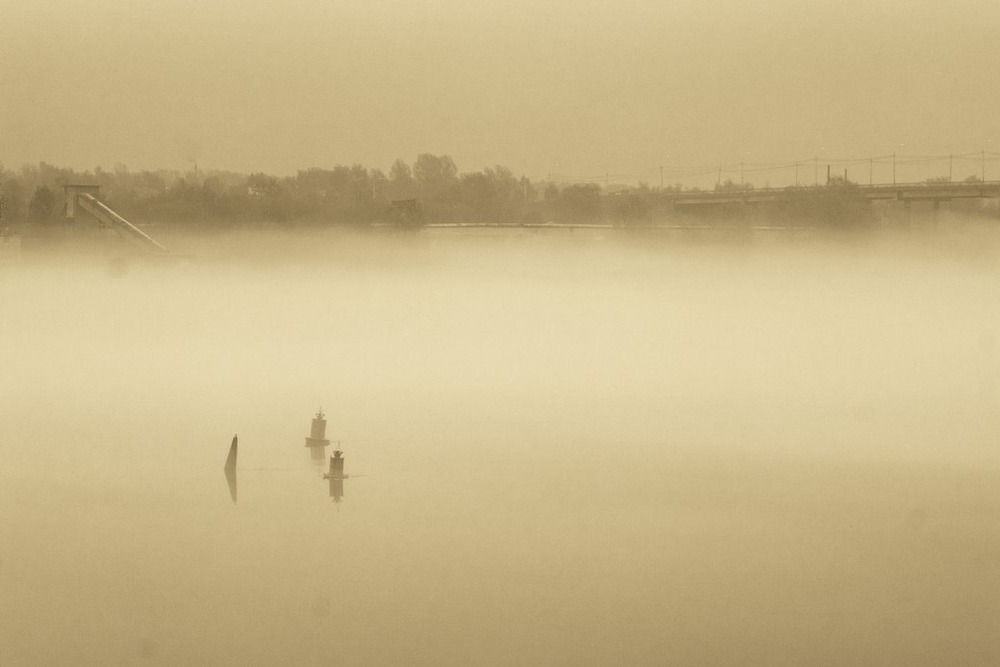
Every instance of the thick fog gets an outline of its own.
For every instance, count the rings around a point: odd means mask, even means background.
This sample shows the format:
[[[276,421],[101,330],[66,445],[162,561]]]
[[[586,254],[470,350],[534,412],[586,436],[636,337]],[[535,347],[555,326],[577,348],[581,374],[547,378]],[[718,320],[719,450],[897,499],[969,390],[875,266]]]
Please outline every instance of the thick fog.
[[[1000,53],[996,36],[1000,6],[995,0],[773,0],[752,3],[729,0],[588,0],[533,2],[522,0],[400,0],[320,2],[313,0],[174,1],[134,0],[2,0],[0,14],[6,27],[0,48],[0,158],[8,168],[42,160],[79,169],[123,164],[133,168],[213,169],[290,174],[309,167],[359,163],[387,170],[394,160],[428,152],[448,155],[472,169],[501,164],[536,181],[552,173],[566,180],[603,178],[604,173],[630,175],[626,182],[657,182],[657,168],[714,170],[721,165],[910,154],[921,155],[997,151]]]
[[[1000,237],[984,231],[859,242],[650,238],[579,229],[572,232],[247,233],[160,239],[182,257],[111,264],[89,255],[20,257],[0,264],[0,664],[907,664],[987,664],[996,661],[1000,538],[1000,386]],[[320,405],[347,461],[342,500],[335,502],[303,443]],[[239,502],[232,503],[222,469],[233,433],[239,433]]]

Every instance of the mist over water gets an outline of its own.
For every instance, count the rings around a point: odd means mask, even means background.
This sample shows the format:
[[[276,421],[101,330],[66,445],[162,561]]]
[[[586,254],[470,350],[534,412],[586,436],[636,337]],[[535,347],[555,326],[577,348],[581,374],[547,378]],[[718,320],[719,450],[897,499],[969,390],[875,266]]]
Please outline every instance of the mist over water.
[[[696,243],[596,233],[508,233],[491,236],[429,231],[399,236],[261,232],[162,239],[188,258],[167,263],[130,262],[123,273],[87,257],[21,259],[0,266],[0,664],[988,664],[1000,659],[994,639],[1000,629],[1000,416],[1000,266],[996,236],[845,244],[772,240]],[[311,417],[321,405],[347,459],[343,501],[335,503],[303,444]],[[239,433],[239,503],[232,504],[222,470],[232,434]]]

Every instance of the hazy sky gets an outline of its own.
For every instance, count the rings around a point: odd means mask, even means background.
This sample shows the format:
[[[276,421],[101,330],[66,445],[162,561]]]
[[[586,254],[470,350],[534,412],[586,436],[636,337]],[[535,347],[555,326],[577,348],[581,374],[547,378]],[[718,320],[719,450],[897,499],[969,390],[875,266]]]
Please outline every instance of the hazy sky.
[[[676,167],[880,154],[1000,151],[1000,1],[962,0],[946,3],[921,0],[657,0],[488,1],[448,0],[172,0],[0,0],[0,161],[10,167],[41,160],[67,166],[191,167],[292,173],[299,168],[356,162],[386,169],[398,156],[410,161],[420,152],[452,155],[462,171],[500,163],[536,179],[552,172],[566,178],[640,174],[655,183],[659,166]]]

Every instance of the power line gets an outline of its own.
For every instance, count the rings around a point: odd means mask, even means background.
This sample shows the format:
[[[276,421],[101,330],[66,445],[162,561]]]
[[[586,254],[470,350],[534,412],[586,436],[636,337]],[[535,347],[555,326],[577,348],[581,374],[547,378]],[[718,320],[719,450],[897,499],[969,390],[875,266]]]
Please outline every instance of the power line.
[[[946,165],[949,180],[953,177],[955,162],[977,162],[979,167],[979,177],[985,181],[986,163],[993,164],[1000,160],[1000,152],[982,150],[975,153],[961,153],[937,155],[905,154],[890,154],[861,157],[817,158],[777,162],[750,162],[744,161],[718,165],[713,167],[699,166],[663,165],[647,167],[631,172],[613,173],[609,171],[582,177],[557,179],[565,183],[603,183],[607,189],[612,181],[638,181],[659,175],[661,189],[667,178],[682,181],[699,179],[714,175],[719,185],[725,176],[731,180],[739,173],[741,183],[746,184],[746,175],[751,174],[756,176],[787,173],[790,181],[800,185],[800,169],[812,161],[814,168],[814,185],[818,185],[819,162],[837,167],[868,166],[870,184],[874,184],[876,168],[892,164],[892,182],[896,184],[899,168],[940,163],[943,171]]]

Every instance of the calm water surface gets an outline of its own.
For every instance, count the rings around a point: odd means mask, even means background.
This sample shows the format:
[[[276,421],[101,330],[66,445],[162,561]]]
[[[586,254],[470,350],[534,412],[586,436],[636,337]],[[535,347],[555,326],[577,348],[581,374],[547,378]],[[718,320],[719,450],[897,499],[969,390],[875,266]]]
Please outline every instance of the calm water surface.
[[[122,276],[94,260],[18,261],[0,266],[0,664],[830,664],[990,664],[1000,661],[1000,419],[999,412],[1000,267],[992,250],[967,243],[947,254],[911,247],[765,243],[688,245],[534,235],[488,238],[436,236],[396,239],[248,235],[187,241],[192,259],[164,265],[132,263]],[[347,458],[343,500],[335,503],[302,443],[320,405]],[[221,469],[233,432],[240,435],[239,503],[232,504]]]

